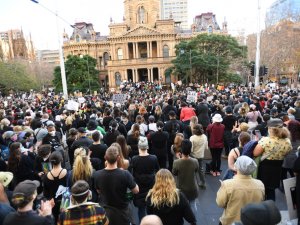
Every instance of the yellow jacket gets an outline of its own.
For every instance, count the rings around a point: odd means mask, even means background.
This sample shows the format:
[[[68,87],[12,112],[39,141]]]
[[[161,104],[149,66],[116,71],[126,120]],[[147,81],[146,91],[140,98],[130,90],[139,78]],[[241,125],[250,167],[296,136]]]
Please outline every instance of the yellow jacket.
[[[250,203],[256,203],[260,202],[264,200],[265,190],[263,183],[259,180],[252,178],[249,174],[249,176],[238,174],[232,179],[226,180],[221,182],[221,186],[217,193],[216,203],[220,207],[224,208],[223,214],[220,219],[222,225],[230,225],[234,222],[240,222],[240,214],[241,208]]]

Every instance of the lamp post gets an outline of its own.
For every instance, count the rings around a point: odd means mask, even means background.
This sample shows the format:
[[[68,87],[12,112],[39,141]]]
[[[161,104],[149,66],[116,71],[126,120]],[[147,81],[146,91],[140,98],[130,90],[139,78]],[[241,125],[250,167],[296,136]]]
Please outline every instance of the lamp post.
[[[33,2],[40,5],[42,7],[48,11],[56,16],[56,23],[58,39],[59,53],[60,62],[61,76],[62,80],[63,94],[66,100],[68,99],[67,83],[66,80],[65,66],[64,62],[61,38],[61,36],[59,32],[58,19],[59,18],[65,22],[67,22],[67,21],[63,19],[63,18],[59,16],[57,12],[54,12],[46,7],[39,3],[38,0],[30,0]]]

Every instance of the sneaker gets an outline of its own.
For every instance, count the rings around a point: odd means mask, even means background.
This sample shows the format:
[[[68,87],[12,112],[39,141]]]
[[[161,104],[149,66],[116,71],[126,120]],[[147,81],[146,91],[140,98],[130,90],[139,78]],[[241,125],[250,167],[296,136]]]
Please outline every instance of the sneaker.
[[[216,176],[220,176],[222,174],[219,172],[220,171],[216,172]]]

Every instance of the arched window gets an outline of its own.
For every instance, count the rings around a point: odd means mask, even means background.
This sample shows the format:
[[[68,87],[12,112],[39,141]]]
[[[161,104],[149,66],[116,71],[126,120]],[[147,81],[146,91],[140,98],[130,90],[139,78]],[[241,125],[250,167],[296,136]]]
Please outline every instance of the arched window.
[[[144,23],[145,21],[145,10],[143,6],[141,6],[138,11],[139,24],[140,23]]]
[[[104,66],[107,66],[107,62],[109,61],[109,55],[106,51],[103,56],[104,62]]]
[[[213,33],[213,29],[212,26],[208,26],[208,33]]]
[[[163,48],[163,56],[164,58],[168,58],[169,56],[169,47],[166,45],[164,45]]]
[[[115,82],[116,86],[120,86],[121,82],[121,74],[118,72],[116,72],[115,75]]]
[[[123,52],[121,48],[120,47],[117,51],[117,54],[118,60],[122,60],[123,58]]]
[[[80,42],[80,36],[78,35],[76,35],[76,42]]]

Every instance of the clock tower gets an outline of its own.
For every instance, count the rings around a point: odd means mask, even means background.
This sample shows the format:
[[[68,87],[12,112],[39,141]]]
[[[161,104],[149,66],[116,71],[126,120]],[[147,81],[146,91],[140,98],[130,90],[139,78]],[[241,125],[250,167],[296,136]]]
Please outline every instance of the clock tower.
[[[153,28],[155,26],[156,20],[160,19],[160,0],[124,0],[125,19],[125,23],[129,26],[130,29],[134,29],[136,27],[140,25],[151,27]]]

